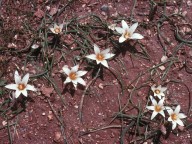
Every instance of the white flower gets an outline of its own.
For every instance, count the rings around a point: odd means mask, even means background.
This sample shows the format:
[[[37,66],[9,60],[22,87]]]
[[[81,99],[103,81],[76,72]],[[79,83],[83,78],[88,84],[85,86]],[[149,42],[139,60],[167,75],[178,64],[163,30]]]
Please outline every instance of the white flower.
[[[165,96],[164,92],[168,89],[165,87],[161,87],[161,85],[160,85],[157,87],[156,88],[154,84],[152,87],[151,85],[151,89],[153,92],[155,97],[156,95],[160,100],[161,98],[161,96]]]
[[[109,29],[113,31],[115,30],[116,24],[112,24],[108,26]]]
[[[164,98],[162,98],[157,104],[157,102],[151,95],[150,98],[152,102],[153,106],[146,106],[147,109],[152,110],[153,110],[152,116],[151,117],[151,121],[158,113],[161,114],[164,118],[165,116],[164,112],[165,108],[163,104],[164,102]]]
[[[35,49],[39,48],[39,45],[38,44],[34,44],[30,47],[33,49]]]
[[[51,27],[50,29],[54,34],[58,34],[62,32],[63,26],[63,24],[58,25],[55,23],[54,22],[54,27]]]
[[[184,126],[183,122],[179,119],[182,119],[188,117],[184,114],[183,113],[179,113],[180,111],[180,105],[178,105],[175,109],[175,110],[174,112],[171,108],[167,108],[167,112],[169,113],[170,117],[169,116],[168,121],[171,121],[172,123],[172,129],[175,129],[177,124],[181,126]]]
[[[71,67],[71,70],[69,69],[67,65],[66,64],[63,68],[63,70],[67,75],[68,76],[65,81],[64,84],[71,82],[72,82],[75,88],[77,87],[77,83],[79,83],[85,86],[86,85],[85,81],[80,77],[84,75],[88,72],[86,71],[78,71],[79,67],[79,65],[77,65],[73,67]]]
[[[106,60],[107,59],[108,59],[114,56],[116,54],[109,53],[110,49],[108,48],[102,51],[101,52],[99,48],[95,43],[94,45],[94,50],[95,54],[93,54],[86,56],[88,58],[94,60],[96,60],[97,64],[101,64],[100,63],[106,67],[108,68],[108,64]]]
[[[24,76],[22,80],[21,79],[21,78],[18,73],[18,71],[15,71],[14,77],[15,79],[15,83],[17,84],[11,84],[4,86],[9,89],[16,90],[15,94],[15,98],[18,98],[21,93],[25,96],[27,97],[27,90],[36,91],[36,88],[35,90],[34,86],[27,84],[29,79],[29,75],[28,73]]]
[[[120,27],[115,27],[116,31],[121,34],[123,35],[119,38],[119,43],[121,43],[127,40],[128,39],[141,39],[145,38],[140,34],[138,33],[134,33],[134,32],[136,29],[138,25],[138,23],[135,23],[129,28],[128,24],[123,20],[122,21],[122,28]]]

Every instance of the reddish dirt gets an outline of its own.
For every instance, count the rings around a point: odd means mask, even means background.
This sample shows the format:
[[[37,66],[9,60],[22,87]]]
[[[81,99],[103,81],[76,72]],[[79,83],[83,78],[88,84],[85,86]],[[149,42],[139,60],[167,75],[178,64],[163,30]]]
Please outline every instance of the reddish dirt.
[[[51,8],[52,12],[54,12],[53,8],[62,9],[68,2],[64,0],[60,1],[55,0],[51,1],[45,1],[41,0],[33,1],[9,1],[1,1],[0,42],[1,42],[0,53],[0,80],[5,80],[7,85],[14,82],[13,74],[16,69],[23,75],[28,72],[32,76],[29,83],[38,88],[39,92],[29,92],[29,98],[20,97],[12,110],[8,110],[4,115],[2,110],[9,108],[13,103],[6,104],[1,107],[0,128],[0,144],[6,144],[10,143],[17,144],[50,144],[54,143],[79,144],[116,144],[120,143],[121,131],[131,123],[130,119],[113,119],[114,117],[127,102],[131,98],[133,105],[129,104],[122,113],[134,116],[140,115],[135,107],[139,107],[144,114],[148,111],[145,108],[152,84],[163,85],[167,87],[166,96],[166,103],[169,105],[181,104],[181,111],[188,116],[184,121],[185,127],[183,131],[182,128],[172,131],[168,137],[161,135],[160,139],[152,137],[146,140],[137,141],[138,143],[147,142],[161,143],[166,144],[188,144],[192,143],[192,131],[191,127],[192,119],[191,111],[192,59],[192,43],[184,44],[177,51],[177,46],[181,45],[181,41],[177,40],[175,33],[176,29],[175,24],[179,29],[179,34],[185,39],[192,41],[191,35],[192,29],[192,1],[171,1],[166,4],[166,15],[176,12],[181,4],[181,14],[185,15],[185,20],[178,16],[172,17],[170,21],[166,19],[161,19],[164,5],[158,3],[152,19],[149,19],[150,9],[150,5],[148,1],[144,1],[138,0],[132,15],[132,19],[129,18],[135,1],[117,0],[109,0],[105,1],[87,0],[74,1],[68,4],[56,19],[57,14],[53,15],[53,21],[46,15],[46,25],[42,20],[47,7]],[[33,37],[35,37],[35,42],[43,43],[45,40],[38,30],[42,23],[42,34],[49,30],[50,24],[55,21],[61,23],[70,20],[76,16],[81,17],[89,13],[94,13],[106,23],[111,24],[116,22],[118,26],[121,26],[121,20],[124,19],[130,24],[137,20],[140,24],[137,31],[145,37],[138,42],[132,41],[122,44],[118,44],[118,35],[111,36],[108,29],[99,28],[93,30],[88,38],[94,43],[97,43],[102,50],[109,46],[116,55],[113,59],[108,62],[110,70],[103,68],[102,75],[93,82],[86,93],[83,104],[82,115],[82,122],[80,119],[79,114],[81,98],[84,93],[85,87],[79,85],[76,91],[71,85],[64,85],[65,75],[60,72],[64,65],[74,66],[76,61],[80,63],[80,69],[89,70],[88,74],[83,77],[88,84],[92,79],[93,70],[87,64],[85,60],[75,61],[73,57],[80,56],[84,56],[77,47],[81,47],[77,43],[71,44],[74,39],[72,34],[64,34],[60,36],[60,43],[58,47],[62,47],[66,55],[64,59],[60,59],[61,53],[59,50],[54,52],[54,58],[53,69],[49,70],[49,77],[43,75],[35,77],[32,77],[37,74],[42,73],[46,64],[43,58],[47,58],[51,62],[54,50],[51,42],[55,37],[49,31],[47,49],[42,49],[40,55],[33,57],[30,54],[30,49]],[[176,59],[169,68],[170,63],[164,64],[165,70],[155,69],[155,74],[145,71],[160,63],[163,55],[167,55],[169,60]],[[149,124],[150,131],[146,131],[145,126],[140,126],[138,130],[142,135],[146,132],[151,132],[161,126],[163,120],[158,118]],[[135,133],[134,128],[130,127],[134,132],[126,133],[122,141],[124,144],[128,143],[132,143],[141,137]],[[0,96],[0,104],[8,100],[11,92],[4,88],[4,84],[0,85],[0,91],[3,92]],[[89,16],[80,20],[81,25],[95,24]],[[157,24],[160,19],[162,20],[162,27],[160,28],[162,36],[158,38]],[[101,8],[104,4],[109,8],[108,12],[102,11]],[[8,119],[8,125],[14,124],[9,128],[2,124]],[[143,117],[150,120],[151,113],[149,112]],[[66,29],[72,31],[75,26],[74,23]],[[143,45],[145,51],[148,53],[148,58],[139,45]],[[108,37],[108,36],[114,40],[113,44]],[[57,85],[57,89],[54,88],[53,83]],[[24,110],[20,113],[18,112],[20,108]],[[168,73],[162,78],[167,69]],[[59,95],[57,90],[61,91],[61,96]],[[160,0],[153,0],[160,3]],[[61,98],[64,97],[64,104]],[[140,73],[140,78],[136,79]],[[47,10],[47,14],[51,12]]]

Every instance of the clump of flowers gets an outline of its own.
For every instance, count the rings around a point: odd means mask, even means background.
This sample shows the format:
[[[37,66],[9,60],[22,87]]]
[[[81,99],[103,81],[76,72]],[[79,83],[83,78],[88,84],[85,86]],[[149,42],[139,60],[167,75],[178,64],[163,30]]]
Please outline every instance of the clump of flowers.
[[[15,79],[15,84],[9,84],[5,86],[5,87],[9,89],[16,90],[15,94],[15,98],[18,98],[19,97],[21,93],[25,96],[27,97],[27,90],[36,91],[36,88],[34,86],[27,84],[29,79],[29,73],[26,74],[23,78],[22,80],[21,77],[18,72],[19,71],[15,71],[14,77]]]
[[[50,27],[51,32],[55,34],[60,34],[61,33],[63,28],[63,24],[59,24],[58,26],[55,22],[53,27]]]
[[[86,84],[86,83],[81,77],[87,73],[87,71],[78,71],[79,67],[79,65],[75,65],[73,68],[72,66],[70,70],[66,64],[63,68],[64,73],[68,76],[67,77],[65,81],[64,80],[64,84],[72,82],[75,88],[77,87],[77,83],[79,83],[85,86]]]
[[[122,34],[122,35],[119,39],[119,43],[121,43],[129,39],[141,39],[145,38],[140,34],[138,33],[134,33],[137,27],[138,27],[138,23],[134,23],[133,25],[129,27],[127,23],[123,20],[120,22],[122,23],[122,27],[115,27],[116,31],[120,34]]]
[[[109,67],[107,62],[106,59],[108,59],[112,58],[115,54],[109,53],[110,49],[108,48],[102,51],[101,52],[99,48],[95,43],[94,45],[94,50],[95,54],[93,54],[86,56],[88,58],[94,60],[96,60],[97,64],[101,64],[100,63],[104,66],[108,68]]]
[[[180,109],[180,105],[177,106],[174,111],[169,107],[168,106],[164,106],[165,95],[164,92],[168,89],[165,87],[163,87],[160,85],[156,87],[155,86],[154,84],[152,87],[151,85],[151,90],[153,91],[154,95],[155,96],[150,96],[150,98],[152,102],[153,105],[151,106],[146,106],[147,109],[152,110],[153,110],[152,116],[151,117],[151,121],[158,113],[161,114],[164,118],[165,116],[164,110],[166,110],[169,115],[168,119],[167,120],[171,122],[172,122],[172,130],[176,128],[177,124],[181,126],[184,126],[183,122],[180,120],[187,117],[185,114],[181,113],[179,113],[181,108]],[[160,99],[158,103],[157,102],[155,99],[157,96]]]

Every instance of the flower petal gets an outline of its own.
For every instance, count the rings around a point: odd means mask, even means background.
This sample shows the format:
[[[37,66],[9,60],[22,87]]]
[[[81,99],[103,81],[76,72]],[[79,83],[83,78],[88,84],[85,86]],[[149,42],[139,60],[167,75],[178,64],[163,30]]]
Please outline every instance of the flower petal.
[[[37,91],[35,87],[31,85],[27,84],[26,89],[26,90]]]
[[[165,114],[163,110],[158,113],[161,114],[164,118],[165,116]]]
[[[150,110],[154,110],[154,106],[146,106],[146,108]]]
[[[59,25],[60,30],[62,31],[63,27],[63,23]]]
[[[178,118],[175,122],[181,126],[184,126],[183,122],[179,119]]]
[[[185,114],[181,113],[179,113],[178,116],[180,119],[186,118],[187,116]]]
[[[180,105],[178,105],[175,109],[175,113],[178,114],[180,111]]]
[[[64,84],[72,82],[71,81],[71,80],[68,76],[64,82]]]
[[[169,115],[173,114],[173,110],[171,108],[167,107],[166,108],[166,109],[169,114]]]
[[[108,48],[106,49],[102,51],[101,50],[101,54],[105,55],[105,54],[109,53],[110,49],[111,48]]]
[[[27,90],[25,89],[21,91],[24,96],[27,97]]]
[[[156,106],[157,105],[157,101],[153,98],[154,99],[151,99],[153,105]]]
[[[77,82],[85,86],[86,84],[86,82],[81,78],[77,78]]]
[[[77,72],[79,68],[79,65],[74,65],[76,66],[71,67],[71,71],[73,72]]]
[[[173,121],[171,117],[171,115],[168,119],[168,121]]]
[[[172,130],[174,130],[176,128],[177,124],[176,122],[172,122]]]
[[[132,35],[136,29],[138,25],[138,23],[134,23],[129,29],[130,34]]]
[[[143,39],[144,38],[141,34],[137,33],[133,33],[131,37],[129,38],[132,39]]]
[[[66,64],[65,66],[64,64],[63,68],[62,68],[65,74],[69,75],[71,71]]]
[[[122,42],[126,41],[126,38],[122,35],[119,39],[119,43],[124,43]]]
[[[87,56],[85,57],[93,60],[96,60],[96,55],[95,54],[92,54]]]
[[[24,85],[27,85],[29,78],[29,73],[28,73],[23,77],[22,82]]]
[[[50,28],[51,32],[55,34],[55,32],[54,28]]]
[[[154,92],[156,88],[155,89],[155,85],[152,85],[151,88],[152,91]]]
[[[16,90],[15,94],[15,98],[18,98],[20,96],[21,92],[22,91]]]
[[[103,59],[108,59],[114,56],[116,54],[109,53],[104,55],[105,58]]]
[[[122,25],[122,28],[125,29],[129,29],[129,27],[127,23],[123,20],[121,21]]]
[[[153,111],[151,118],[151,121],[158,113],[157,112]]]
[[[164,100],[166,98],[163,97],[158,103],[159,106],[163,106]]]
[[[119,27],[115,27],[115,29],[119,34],[123,34],[125,30],[123,28]]]
[[[94,45],[94,51],[96,55],[99,53],[100,53],[100,51],[99,47],[95,44]]]
[[[167,90],[167,87],[162,87],[161,90],[163,92]]]
[[[17,83],[18,85],[21,81],[21,78],[18,72],[19,71],[15,71],[14,77],[16,85]]]
[[[104,61],[101,61],[101,64],[108,68],[109,68],[108,65],[108,64],[106,60],[102,60]]]
[[[18,90],[18,85],[16,84],[9,84],[5,86],[6,88],[14,90]]]
[[[79,77],[80,77],[86,74],[88,72],[86,71],[79,71],[76,73],[78,78]]]

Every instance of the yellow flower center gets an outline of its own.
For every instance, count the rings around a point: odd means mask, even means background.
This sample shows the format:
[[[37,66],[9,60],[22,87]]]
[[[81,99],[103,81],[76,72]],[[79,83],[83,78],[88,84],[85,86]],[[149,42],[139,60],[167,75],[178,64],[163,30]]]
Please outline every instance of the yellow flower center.
[[[58,27],[54,29],[55,33],[60,33],[61,32],[60,27],[59,29]]]
[[[96,57],[97,60],[102,61],[104,60],[104,58],[103,54],[97,54]]]
[[[27,87],[23,84],[19,84],[18,87],[19,90],[23,90]]]
[[[71,72],[69,75],[69,77],[71,80],[75,80],[77,78],[77,74],[75,72]]]
[[[124,34],[124,38],[127,39],[131,37],[131,33],[126,30]]]
[[[160,112],[162,110],[161,106],[157,105],[155,107],[155,111],[158,112]]]
[[[173,120],[177,120],[177,116],[174,112],[172,115],[171,113],[171,119]]]
[[[158,90],[157,88],[154,92],[157,94],[161,93],[160,92],[159,88]]]

